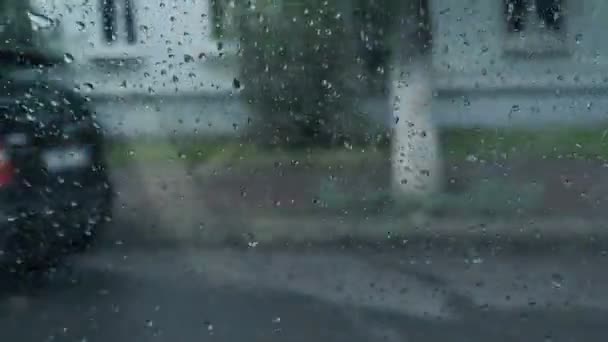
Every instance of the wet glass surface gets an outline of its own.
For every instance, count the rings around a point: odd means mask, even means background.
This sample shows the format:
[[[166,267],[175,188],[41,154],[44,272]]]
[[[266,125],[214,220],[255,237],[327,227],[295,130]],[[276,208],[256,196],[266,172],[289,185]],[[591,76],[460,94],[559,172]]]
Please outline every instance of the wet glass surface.
[[[606,267],[608,251],[605,202],[608,197],[607,157],[608,47],[604,42],[608,5],[600,0],[499,0],[454,2],[446,0],[284,0],[280,1],[180,0],[2,0],[0,8],[0,340],[13,341],[515,341],[605,341],[603,325],[608,308]]]

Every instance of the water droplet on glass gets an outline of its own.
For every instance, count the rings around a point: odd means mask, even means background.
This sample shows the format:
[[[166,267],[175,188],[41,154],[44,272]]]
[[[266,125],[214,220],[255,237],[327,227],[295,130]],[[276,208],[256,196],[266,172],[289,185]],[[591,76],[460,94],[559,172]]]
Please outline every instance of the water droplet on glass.
[[[474,258],[470,261],[474,264],[479,264],[483,263],[483,259],[479,257],[476,257]]]
[[[86,28],[86,24],[85,23],[81,21],[77,21],[76,24],[77,27],[79,31],[83,32]]]
[[[551,283],[554,288],[558,289],[562,287],[563,285],[563,276],[559,275],[561,274],[554,273],[551,277]]]
[[[74,62],[74,58],[72,54],[68,53],[65,53],[64,56],[64,61],[67,63],[72,63]]]
[[[474,155],[471,154],[466,157],[466,161],[471,162],[477,162],[478,160],[478,158]]]

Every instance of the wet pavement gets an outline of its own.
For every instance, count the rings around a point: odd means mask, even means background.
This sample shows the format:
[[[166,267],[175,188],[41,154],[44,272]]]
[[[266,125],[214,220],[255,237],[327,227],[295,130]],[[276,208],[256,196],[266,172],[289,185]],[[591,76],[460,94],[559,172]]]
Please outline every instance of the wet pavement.
[[[471,257],[406,255],[400,252],[360,254],[341,251],[277,252],[251,250],[132,250],[124,248],[95,251],[72,259],[69,266],[59,268],[49,281],[24,289],[4,288],[0,305],[0,340],[7,341],[377,341],[605,341],[608,297],[604,290],[608,284],[608,275],[604,275],[608,258],[573,253],[556,257],[479,256]]]

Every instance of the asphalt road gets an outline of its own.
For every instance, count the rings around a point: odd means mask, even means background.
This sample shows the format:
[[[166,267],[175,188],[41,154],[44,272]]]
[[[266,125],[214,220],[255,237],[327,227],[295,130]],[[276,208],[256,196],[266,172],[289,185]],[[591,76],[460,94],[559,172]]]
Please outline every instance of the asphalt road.
[[[61,268],[46,282],[20,289],[4,286],[0,307],[0,341],[317,341],[606,341],[608,308],[604,308],[602,291],[605,287],[606,258],[593,259],[570,256],[553,263],[548,259],[512,258],[494,259],[478,257],[464,261],[458,258],[413,262],[410,255],[408,265],[417,267],[398,268],[395,255],[365,256],[364,261],[348,255],[312,252],[302,255],[295,253],[259,253],[247,251],[194,251],[190,250],[140,251],[113,250],[97,252],[73,259],[70,267]],[[485,288],[487,297],[505,297],[497,285],[506,283],[505,277],[520,280],[529,298],[520,305],[505,306],[489,300],[487,305],[480,305],[479,300],[485,294],[474,289]],[[418,299],[429,308],[428,313],[394,306],[390,283],[413,303]],[[335,297],[328,288],[334,280],[342,286],[337,292],[352,291],[360,296]],[[442,300],[446,314],[432,314],[432,303],[438,298]],[[554,297],[543,296],[544,292],[561,291],[569,284],[575,284],[570,292]],[[533,279],[545,270],[553,275],[545,290],[543,281]],[[420,269],[436,272],[432,276],[421,274]],[[583,301],[575,294],[588,295]],[[432,293],[427,299],[426,285]]]

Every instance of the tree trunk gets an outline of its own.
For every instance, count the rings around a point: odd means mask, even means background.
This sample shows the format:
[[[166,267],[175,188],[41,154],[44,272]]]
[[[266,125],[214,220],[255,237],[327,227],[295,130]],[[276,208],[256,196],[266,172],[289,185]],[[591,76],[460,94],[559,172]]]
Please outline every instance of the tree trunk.
[[[439,191],[442,180],[442,168],[438,132],[432,118],[432,88],[429,51],[430,41],[428,11],[424,1],[405,3],[400,10],[402,15],[395,26],[396,32],[393,41],[393,66],[390,101],[393,105],[394,124],[392,138],[391,158],[393,175],[392,179],[394,192],[397,197],[415,200],[422,200]]]

